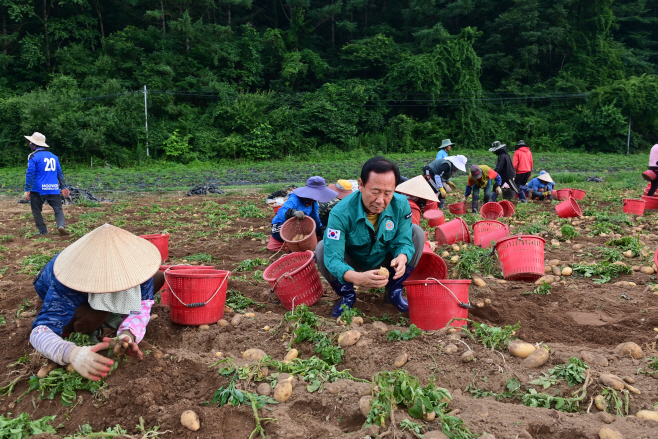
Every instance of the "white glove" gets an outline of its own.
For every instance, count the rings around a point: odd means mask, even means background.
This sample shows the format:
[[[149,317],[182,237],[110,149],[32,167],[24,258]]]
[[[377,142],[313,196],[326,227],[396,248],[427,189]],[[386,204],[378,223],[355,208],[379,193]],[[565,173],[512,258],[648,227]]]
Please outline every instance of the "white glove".
[[[95,352],[108,347],[108,343],[100,343],[94,346],[74,347],[68,355],[68,361],[80,375],[91,380],[96,381],[102,377],[107,376],[114,361]]]
[[[294,216],[299,220],[303,220],[305,216],[304,212],[300,211],[295,211]]]

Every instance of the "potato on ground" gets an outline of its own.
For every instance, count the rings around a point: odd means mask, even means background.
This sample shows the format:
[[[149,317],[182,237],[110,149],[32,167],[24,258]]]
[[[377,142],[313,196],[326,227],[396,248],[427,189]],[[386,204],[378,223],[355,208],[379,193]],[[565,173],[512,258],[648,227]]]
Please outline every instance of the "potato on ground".
[[[641,359],[643,356],[643,352],[639,345],[633,342],[628,342],[620,344],[616,347],[615,352],[618,355],[625,357],[629,356],[635,359]]]
[[[531,354],[523,360],[523,366],[530,368],[537,368],[542,366],[548,361],[549,357],[549,350],[542,346],[538,348]]]
[[[192,431],[198,431],[200,428],[200,423],[198,415],[194,411],[190,410],[185,410],[181,415],[180,421],[183,426]]]
[[[361,336],[360,332],[354,330],[350,330],[343,333],[338,337],[338,342],[339,346],[344,347],[351,346],[357,343]]]
[[[636,416],[640,419],[646,420],[650,420],[658,422],[658,412],[654,411],[646,410],[641,410],[637,412]]]
[[[525,359],[526,358],[536,351],[537,347],[530,343],[523,342],[519,340],[515,340],[509,344],[508,349],[510,353],[514,356]]]
[[[254,348],[246,350],[242,353],[243,359],[252,360],[257,361],[262,359],[268,355],[263,351],[259,349]]]
[[[280,380],[275,387],[273,393],[274,399],[279,402],[283,402],[287,401],[290,397],[292,393],[292,381],[294,377],[290,376],[286,379]]]
[[[601,374],[600,379],[604,386],[609,387],[615,390],[621,390],[625,388],[625,383],[618,376],[611,374]]]

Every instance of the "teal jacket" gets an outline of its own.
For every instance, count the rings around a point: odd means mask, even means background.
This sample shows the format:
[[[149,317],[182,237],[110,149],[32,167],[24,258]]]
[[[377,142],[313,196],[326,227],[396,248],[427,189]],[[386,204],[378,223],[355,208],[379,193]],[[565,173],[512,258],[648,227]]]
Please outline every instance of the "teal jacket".
[[[324,236],[324,262],[329,272],[338,278],[341,283],[345,283],[344,274],[348,271],[359,271],[345,263],[344,254],[348,252],[361,269],[366,270],[378,268],[389,253],[396,257],[401,254],[405,254],[410,262],[415,253],[412,237],[411,209],[407,198],[403,195],[395,193],[389,205],[380,215],[376,233],[367,216],[363,206],[361,192],[355,192],[346,197],[331,210]]]

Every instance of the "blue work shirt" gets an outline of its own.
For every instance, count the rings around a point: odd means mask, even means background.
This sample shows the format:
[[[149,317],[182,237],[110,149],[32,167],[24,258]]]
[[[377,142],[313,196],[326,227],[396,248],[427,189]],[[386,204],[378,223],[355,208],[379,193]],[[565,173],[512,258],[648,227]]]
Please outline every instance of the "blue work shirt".
[[[41,150],[29,155],[28,162],[28,167],[26,173],[25,191],[37,192],[42,195],[60,194],[60,187],[65,187],[65,180],[57,156],[46,150]]]
[[[437,154],[435,160],[444,159],[449,156],[448,152],[444,149],[440,149]]]
[[[271,233],[273,237],[279,241],[284,241],[280,236],[280,231],[281,227],[286,220],[286,212],[290,209],[301,211],[307,216],[308,216],[314,220],[316,224],[316,233],[322,226],[319,216],[319,203],[315,200],[312,205],[307,207],[302,202],[298,196],[292,193],[281,207],[272,221],[272,229]]]
[[[546,189],[550,191],[552,191],[554,186],[554,183],[547,183],[542,181],[538,178],[533,178],[527,185],[528,189],[530,189],[534,191],[539,191],[539,189]]]
[[[53,272],[54,263],[59,254],[58,254],[46,265],[41,274],[34,284],[36,292],[43,301],[42,309],[38,314],[32,326],[32,329],[41,325],[46,326],[52,330],[56,335],[62,336],[64,326],[70,322],[74,315],[77,308],[88,301],[88,294],[71,289],[65,286],[56,279]],[[154,294],[153,277],[140,285],[141,289],[142,300],[154,300]],[[94,276],[93,272],[87,275]]]

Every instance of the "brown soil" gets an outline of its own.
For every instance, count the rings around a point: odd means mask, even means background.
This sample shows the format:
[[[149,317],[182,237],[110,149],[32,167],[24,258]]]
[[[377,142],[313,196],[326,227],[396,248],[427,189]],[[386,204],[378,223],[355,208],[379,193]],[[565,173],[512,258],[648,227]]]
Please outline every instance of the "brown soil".
[[[598,378],[600,372],[633,377],[641,395],[631,394],[630,413],[651,408],[658,400],[658,380],[637,372],[655,352],[658,296],[649,291],[657,276],[637,272],[600,285],[587,278],[570,277],[554,285],[549,295],[521,294],[536,288],[532,283],[487,281],[487,287],[469,289],[472,304],[488,297],[492,304],[471,310],[468,318],[495,326],[522,324],[517,337],[532,343],[544,342],[551,347],[549,363],[538,369],[528,369],[506,352],[491,351],[469,337],[455,342],[460,349],[453,355],[441,353],[450,336],[442,332],[428,332],[408,342],[390,342],[372,326],[372,320],[366,317],[360,343],[347,349],[339,369],[349,369],[355,377],[370,380],[377,371],[394,370],[393,358],[405,351],[410,359],[403,368],[426,384],[430,379],[449,390],[455,399],[449,405],[475,434],[492,433],[498,438],[595,438],[609,420],[627,438],[658,438],[658,424],[631,416],[606,419],[594,407],[587,413],[590,398],[603,390]],[[16,398],[28,389],[27,380],[20,381],[11,397],[0,397],[0,413],[30,412],[33,418],[57,414],[56,424],[64,424],[60,435],[74,434],[80,425],[88,423],[97,431],[120,424],[131,433],[142,416],[147,426],[161,425],[160,431],[172,431],[164,437],[189,438],[247,438],[255,427],[251,406],[217,407],[204,404],[227,379],[208,366],[217,361],[216,352],[238,359],[246,348],[259,348],[278,360],[284,357],[289,341],[262,329],[266,325],[274,328],[281,322],[285,309],[268,301],[270,288],[261,278],[263,266],[258,271],[234,272],[229,287],[256,301],[255,318],[244,318],[238,327],[211,325],[209,332],[170,323],[167,307],[156,305],[141,350],[150,352],[142,362],[127,359],[106,380],[107,388],[95,395],[80,391],[74,407],[63,407],[59,399],[41,401],[36,393],[29,393],[16,403]],[[170,236],[170,260],[180,262],[192,254],[209,253],[216,267],[233,271],[242,260],[271,257],[261,238],[235,237],[238,232],[253,231],[268,235],[273,211],[263,205],[261,195],[209,197],[134,197],[118,204],[104,204],[100,207],[65,206],[68,224],[92,228],[106,222],[124,221],[122,227],[138,235],[168,230]],[[8,248],[0,253],[0,269],[7,268],[0,282],[0,309],[8,324],[0,327],[0,372],[0,388],[22,370],[28,375],[35,374],[43,362],[43,357],[24,366],[6,367],[34,350],[28,342],[33,317],[15,318],[19,305],[26,299],[32,302],[26,313],[39,310],[31,274],[19,274],[25,256],[64,249],[73,239],[49,234],[50,242],[18,237],[34,227],[28,206],[6,199],[0,201],[0,235],[15,235],[0,244]],[[289,401],[261,410],[260,416],[279,420],[265,425],[268,435],[274,438],[357,438],[376,434],[378,429],[361,430],[365,420],[358,407],[359,395],[349,391],[333,394],[327,391],[308,393],[304,384],[296,386]],[[468,388],[503,393],[506,381],[514,376],[525,386],[555,365],[567,362],[570,357],[580,357],[583,350],[602,354],[609,362],[607,367],[592,366],[593,381],[580,414],[570,414],[550,409],[526,407],[516,400],[475,399]],[[545,258],[571,262],[596,259],[592,248],[605,242],[605,238],[578,237],[570,244],[562,242],[560,247],[546,246]],[[236,211],[245,200],[256,203],[267,218],[232,218],[219,230],[209,224],[202,203],[211,201]],[[382,317],[386,314],[397,322],[399,314],[376,293],[359,291],[357,306],[366,316]],[[646,358],[638,360],[616,356],[614,347],[631,340],[643,348]],[[310,309],[318,315],[329,317],[336,296],[326,284],[324,296]],[[202,428],[192,433],[179,425],[180,414],[190,408],[199,414]],[[463,363],[459,357],[469,346],[477,353],[477,362]],[[301,359],[314,355],[313,346],[302,342],[298,347]],[[569,397],[573,389],[561,383],[548,390]],[[149,211],[157,203],[165,210],[178,206],[190,209],[171,212]],[[634,287],[613,286],[618,279],[636,282]],[[425,424],[428,430],[441,430],[438,422],[415,421]],[[644,221],[650,233],[657,233],[657,222]],[[643,238],[652,250],[658,245],[657,239]],[[404,409],[395,413],[397,422],[408,417]],[[397,430],[396,438],[414,437],[407,432]],[[571,244],[585,244],[585,249],[573,251]]]

